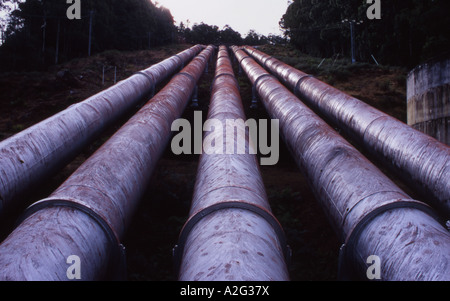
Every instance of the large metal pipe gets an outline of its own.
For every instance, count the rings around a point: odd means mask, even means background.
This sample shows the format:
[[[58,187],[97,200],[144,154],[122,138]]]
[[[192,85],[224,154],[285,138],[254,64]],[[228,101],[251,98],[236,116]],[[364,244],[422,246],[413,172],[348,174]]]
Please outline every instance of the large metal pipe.
[[[88,143],[121,116],[134,107],[146,96],[150,93],[155,86],[173,73],[199,53],[203,46],[197,45],[133,75],[129,78],[104,91],[97,94],[27,129],[0,143],[0,214],[4,210],[18,202],[25,192],[46,180],[49,175],[61,168],[77,155]]]
[[[81,280],[101,280],[123,273],[123,256],[120,241],[145,190],[155,165],[171,137],[171,123],[182,115],[197,82],[205,69],[208,58],[214,51],[214,47],[209,46],[176,76],[93,155],[49,197],[34,204],[28,208],[23,221],[0,246],[0,280],[66,280],[72,276],[69,262],[75,258],[79,259]]]
[[[414,189],[422,194],[438,211],[444,218],[450,218],[450,147],[440,142],[435,139],[416,130],[402,122],[331,86],[251,47],[245,47],[246,51],[259,62],[272,72],[285,84],[291,88],[300,99],[321,113],[325,118],[338,126],[363,146],[394,172],[405,180]]]
[[[365,279],[370,266],[368,260],[373,255],[380,259],[381,279],[386,280],[450,280],[450,233],[434,218],[434,211],[426,204],[412,199],[335,131],[321,119],[275,78],[268,73],[241,49],[233,47],[236,57],[260,96],[270,116],[275,119],[279,119],[282,135],[301,170],[305,173],[316,196],[343,244],[341,256],[341,272],[353,270],[358,276]]]
[[[286,251],[286,244],[281,227],[271,212],[256,157],[250,150],[249,132],[244,123],[245,116],[239,92],[239,86],[233,72],[226,46],[221,46],[218,55],[215,77],[213,82],[211,100],[208,117],[209,122],[215,121],[223,130],[216,130],[205,134],[205,140],[223,141],[223,152],[215,153],[211,145],[205,144],[200,160],[192,204],[189,219],[182,230],[179,243],[176,247],[174,254],[178,260],[182,259],[178,278],[183,281],[278,281],[289,280],[285,259]],[[236,152],[239,147],[245,147],[245,152]],[[226,153],[225,149],[234,150]]]

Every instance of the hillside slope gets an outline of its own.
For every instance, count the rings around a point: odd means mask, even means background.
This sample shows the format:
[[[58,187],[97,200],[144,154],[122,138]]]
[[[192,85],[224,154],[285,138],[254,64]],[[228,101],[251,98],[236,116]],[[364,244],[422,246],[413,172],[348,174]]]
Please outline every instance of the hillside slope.
[[[77,59],[62,65],[55,66],[45,73],[16,73],[0,74],[0,141],[114,84],[114,67],[117,66],[117,80],[125,79],[132,74],[183,50],[191,45],[173,45],[147,51],[131,52],[108,51],[88,58]],[[128,280],[175,280],[176,276],[172,268],[171,250],[176,243],[181,228],[187,218],[197,170],[198,156],[174,156],[168,149],[156,168],[152,179],[123,244],[127,247]],[[293,255],[290,271],[292,280],[336,280],[338,251],[340,246],[322,211],[310,190],[305,179],[298,170],[281,140],[281,161],[275,166],[263,166],[261,169],[273,211],[285,230]],[[391,67],[379,67],[367,64],[350,65],[343,60],[330,60],[323,62],[321,68],[316,68],[322,60],[301,55],[294,48],[277,46],[263,46],[261,50],[321,79],[401,120],[406,120],[406,105],[405,70]],[[126,121],[127,116],[86,149],[71,163],[26,200],[24,206],[47,196],[58,186]],[[248,118],[268,118],[264,109],[250,110],[251,85],[242,73],[238,78],[241,85],[241,94]],[[214,68],[210,66],[207,74],[203,76],[199,84],[199,95],[200,109],[207,113]],[[3,232],[1,238],[8,234],[19,212],[1,225]],[[192,115],[193,109],[189,107],[184,114],[186,118]],[[102,83],[103,66],[105,66],[105,84]],[[239,69],[235,66],[236,75]]]

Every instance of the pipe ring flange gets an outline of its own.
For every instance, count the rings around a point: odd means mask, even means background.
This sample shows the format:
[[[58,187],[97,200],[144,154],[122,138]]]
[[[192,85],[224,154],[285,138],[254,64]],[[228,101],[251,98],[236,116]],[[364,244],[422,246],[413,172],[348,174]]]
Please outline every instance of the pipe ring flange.
[[[97,223],[101,228],[105,234],[113,250],[112,259],[108,267],[107,276],[114,281],[126,279],[126,264],[125,247],[120,242],[115,232],[109,224],[104,218],[89,207],[74,200],[54,199],[49,198],[37,202],[28,207],[16,223],[18,225],[37,212],[41,210],[53,207],[63,207],[73,209],[86,215]]]
[[[196,86],[197,81],[196,80],[191,74],[184,72],[180,72],[178,73],[173,77],[175,77],[181,75],[188,77],[192,82],[194,86],[195,84]]]
[[[134,74],[136,75],[142,75],[144,76],[150,81],[151,85],[151,90],[152,88],[151,92],[153,96],[155,94],[155,90],[156,82],[152,74],[150,77],[150,75],[144,72],[140,71],[139,71]]]
[[[260,80],[266,77],[270,77],[276,80],[278,79],[273,75],[268,73],[267,73],[258,77],[255,81],[252,87],[252,101],[255,105],[257,101],[257,86]]]
[[[267,64],[268,61],[274,58],[271,56],[268,57],[267,56],[263,63],[263,67],[266,69],[268,69]]]
[[[139,71],[134,73],[136,75],[142,75],[148,79],[152,84],[153,85],[155,85],[155,80],[153,76],[154,75],[150,75],[142,71]]]
[[[217,61],[218,60],[222,58],[225,59],[229,59],[229,55],[221,55],[217,57]]]
[[[246,56],[242,58],[239,60],[239,65],[241,65],[244,60],[247,59],[252,59],[252,57],[248,56]]]
[[[203,60],[207,65],[208,63],[208,62],[212,56],[211,57],[210,55],[208,59],[208,54],[207,56],[204,52],[202,53],[201,53],[194,58],[197,59],[203,59]]]
[[[256,205],[240,201],[225,201],[227,202],[222,202],[212,205],[201,210],[195,214],[186,222],[181,231],[177,245],[173,249],[173,256],[175,271],[177,274],[180,269],[185,245],[190,233],[197,223],[205,217],[215,212],[226,209],[241,209],[253,212],[253,213],[257,214],[266,220],[271,226],[275,232],[279,240],[282,249],[286,264],[289,265],[291,259],[292,253],[285,236],[284,230],[276,218],[270,212],[263,208]]]
[[[270,77],[278,81],[278,80],[274,75],[267,73],[265,74],[263,74],[257,78],[254,82],[253,87],[253,92],[256,92],[257,86],[259,83],[259,81],[266,77]]]
[[[424,203],[413,200],[402,200],[396,199],[373,210],[360,219],[354,227],[350,231],[340,249],[338,261],[338,278],[341,280],[352,280],[355,276],[356,272],[352,269],[351,260],[351,252],[355,249],[355,245],[360,235],[366,227],[372,220],[386,212],[397,209],[406,208],[411,208],[419,210],[429,215],[441,224],[441,220],[432,208]]]
[[[312,75],[307,74],[307,75],[302,76],[297,82],[295,86],[293,91],[294,93],[294,95],[298,95],[300,83],[301,84],[305,79],[310,78],[316,78]]]
[[[181,64],[180,70],[184,68],[184,62],[182,58],[181,58],[179,54],[176,54],[172,57],[175,57],[179,59],[180,60],[180,64]]]
[[[212,90],[214,86],[217,79],[224,76],[228,76],[232,78],[236,84],[236,85],[240,91],[239,81],[238,83],[238,81],[234,75],[229,73],[223,73],[218,75],[213,78],[211,86],[211,90]]]

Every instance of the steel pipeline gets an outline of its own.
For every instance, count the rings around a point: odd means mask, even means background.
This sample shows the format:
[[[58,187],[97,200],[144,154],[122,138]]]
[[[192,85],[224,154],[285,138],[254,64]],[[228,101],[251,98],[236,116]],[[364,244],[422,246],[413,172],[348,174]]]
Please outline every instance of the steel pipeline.
[[[450,234],[437,219],[432,209],[424,203],[412,199],[351,145],[321,119],[275,78],[269,74],[240,48],[232,47],[237,59],[258,92],[268,113],[272,118],[280,120],[280,128],[285,141],[302,172],[306,175],[316,196],[343,245],[340,257],[342,278],[356,275],[361,279],[367,279],[371,255],[380,259],[381,280],[450,280]]]
[[[317,110],[330,121],[337,125],[378,158],[384,164],[408,183],[410,187],[423,195],[427,202],[434,206],[444,218],[450,218],[450,147],[429,136],[418,131],[404,123],[333,87],[321,81],[251,47],[246,46],[245,50],[262,65],[272,72],[285,84],[290,87],[298,97],[308,105]]]
[[[197,45],[165,60],[145,70],[138,72],[134,75],[110,88],[91,97],[82,102],[73,105],[61,112],[1,142],[0,143],[0,213],[17,204],[26,191],[31,190],[69,162],[87,145],[99,134],[121,116],[134,107],[153,90],[156,85],[169,76],[190,60],[204,47]]]
[[[179,268],[179,279],[185,281],[224,281],[228,280],[239,281],[281,281],[289,279],[286,264],[289,250],[286,245],[283,230],[271,212],[260,172],[256,155],[249,150],[253,147],[250,143],[249,132],[244,123],[245,116],[239,92],[239,86],[235,77],[226,47],[220,46],[208,117],[209,121],[216,121],[224,131],[215,130],[205,135],[205,139],[224,142],[222,152],[214,153],[206,143],[200,159],[190,216],[181,233],[179,243],[175,249],[175,256],[178,261],[182,258]],[[238,153],[238,147],[246,148],[244,152]],[[231,152],[225,151],[232,148]]]
[[[210,45],[175,77],[118,131],[49,197],[34,204],[27,209],[22,222],[0,246],[0,280],[67,280],[78,275],[72,275],[71,263],[81,262],[81,280],[119,279],[114,277],[124,274],[123,248],[120,241],[146,188],[155,165],[171,137],[171,123],[183,113],[197,82],[205,69],[208,58],[216,50]]]

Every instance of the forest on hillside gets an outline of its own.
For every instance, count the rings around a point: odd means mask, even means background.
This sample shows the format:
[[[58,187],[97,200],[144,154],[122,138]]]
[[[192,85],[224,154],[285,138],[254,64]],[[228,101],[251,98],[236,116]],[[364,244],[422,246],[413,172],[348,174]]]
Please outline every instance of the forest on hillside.
[[[17,3],[15,8],[10,9],[8,22],[3,34],[4,43],[0,49],[1,63],[2,69],[38,69],[54,63],[65,61],[74,57],[87,56],[90,52],[95,53],[113,49],[124,51],[141,49],[165,44],[171,42],[176,30],[173,18],[169,10],[157,7],[150,1],[136,0],[82,0],[80,19],[68,19],[66,13],[69,6],[66,1],[56,0],[28,0],[24,1],[10,0],[0,0],[5,8],[6,4]]]
[[[303,52],[317,57],[349,56],[351,51],[351,34],[349,21],[355,20],[354,30],[355,56],[358,61],[371,61],[372,54],[381,64],[412,67],[426,60],[450,51],[450,1],[446,0],[380,0],[381,19],[368,19],[367,12],[371,5],[365,0],[294,0],[281,20],[280,25],[293,44]]]
[[[349,58],[351,54],[351,24],[353,20],[354,56],[357,61],[368,62],[375,60],[385,65],[412,67],[438,55],[447,53],[450,49],[450,0],[378,0],[381,4],[381,17],[377,19],[369,19],[366,14],[370,4],[365,0],[297,0],[291,1],[286,13],[280,17],[280,27],[284,30],[285,36],[261,36],[256,30],[252,30],[244,37],[228,25],[223,28],[202,23],[175,25],[171,12],[149,0],[83,0],[80,19],[69,20],[66,15],[68,4],[61,0],[0,0],[0,11],[7,12],[7,17],[0,21],[0,30],[2,42],[0,48],[0,70],[44,70],[49,66],[75,58],[114,49],[121,51],[146,49],[171,43],[243,45],[282,44],[289,42],[303,53],[317,57],[334,58]]]
[[[189,27],[182,23],[177,27],[169,10],[149,0],[82,0],[80,19],[68,19],[67,14],[69,4],[62,0],[0,0],[0,10],[8,13],[8,18],[0,24],[1,36],[3,42],[0,48],[0,70],[35,70],[44,69],[50,65],[66,61],[73,58],[86,56],[92,53],[97,53],[107,50],[116,50],[123,51],[149,49],[153,47],[178,42],[196,44],[217,44],[238,45],[245,44],[258,45],[283,39],[279,37],[265,37],[252,30],[244,37],[228,25],[221,29],[217,26],[205,24],[194,24]]]

